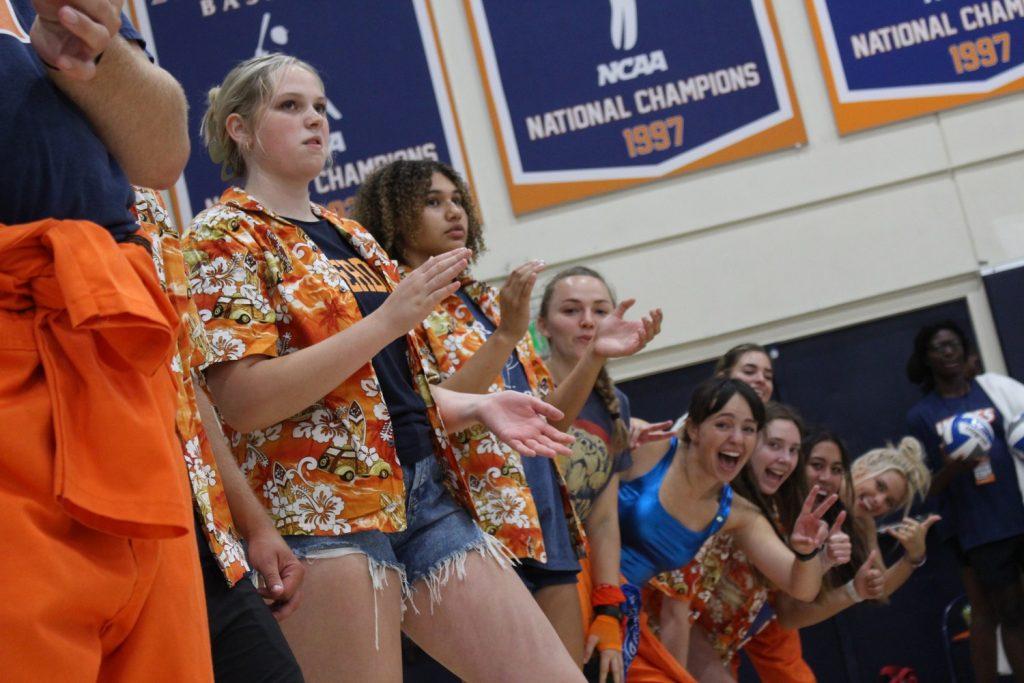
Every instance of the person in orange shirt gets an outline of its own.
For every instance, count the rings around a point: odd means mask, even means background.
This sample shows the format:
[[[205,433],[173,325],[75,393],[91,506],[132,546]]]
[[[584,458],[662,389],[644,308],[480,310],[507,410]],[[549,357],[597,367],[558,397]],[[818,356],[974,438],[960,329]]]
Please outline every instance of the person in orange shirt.
[[[4,519],[5,580],[0,591],[0,654],[4,681],[101,681],[137,679],[140,671],[155,681],[212,681],[211,659],[190,500],[175,423],[175,389],[169,369],[179,319],[161,289],[148,253],[130,238],[138,227],[130,211],[133,182],[166,188],[178,177],[188,155],[185,97],[172,77],[149,61],[140,46],[141,39],[120,12],[123,2],[108,0],[14,0],[0,4],[0,79],[6,91],[0,102],[3,162],[0,166],[0,426],[7,437],[0,463],[0,514]]]
[[[453,280],[467,265],[468,250],[457,249],[430,260],[400,281],[395,265],[362,226],[309,202],[309,185],[328,161],[326,99],[320,78],[309,65],[278,53],[240,63],[211,94],[202,129],[211,156],[245,186],[226,190],[219,203],[196,217],[185,239],[195,301],[211,339],[214,361],[205,368],[206,379],[244,474],[294,552],[306,561],[305,602],[282,626],[308,681],[335,680],[341,671],[354,680],[401,680],[400,630],[456,674],[474,680],[522,677],[563,681],[582,680],[578,669],[557,643],[557,635],[508,566],[498,544],[475,524],[466,478],[461,474],[447,436],[479,424],[521,453],[554,456],[572,439],[544,422],[561,418],[561,412],[537,399],[509,391],[479,397],[430,386],[428,351],[411,331],[459,284]]]

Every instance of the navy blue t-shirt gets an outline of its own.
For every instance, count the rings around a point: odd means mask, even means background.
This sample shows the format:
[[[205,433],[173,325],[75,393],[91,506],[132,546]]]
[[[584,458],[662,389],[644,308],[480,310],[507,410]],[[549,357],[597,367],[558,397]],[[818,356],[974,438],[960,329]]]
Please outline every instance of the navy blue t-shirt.
[[[987,484],[977,484],[972,470],[961,473],[951,481],[945,493],[947,506],[953,513],[953,528],[962,547],[966,550],[985,544],[1024,534],[1024,507],[1013,461],[1005,440],[1002,418],[990,399],[978,383],[972,380],[967,394],[961,397],[945,398],[933,391],[921,399],[908,413],[907,419],[909,432],[924,444],[927,454],[929,467],[936,473],[943,467],[943,445],[941,435],[943,423],[957,414],[972,413],[990,424],[995,435],[989,455],[995,481]]]
[[[373,357],[372,365],[376,374],[391,418],[399,460],[405,467],[434,454],[432,429],[423,400],[414,388],[407,355],[407,342],[404,335],[390,343]],[[334,226],[324,219],[313,222],[288,219],[303,229],[338,269],[355,297],[364,318],[370,315],[382,305],[388,295],[386,287],[374,270],[368,266],[362,258]]]
[[[538,512],[547,558],[544,564],[528,558],[522,560],[523,564],[553,571],[578,571],[580,567],[569,532],[560,490],[560,485],[553,460],[538,456],[522,456],[524,473]],[[525,371],[517,353],[513,350],[502,369],[502,379],[506,389],[526,393],[532,393]],[[483,312],[470,296],[460,289],[457,294],[489,337],[496,329],[494,324]]]
[[[77,106],[54,85],[29,42],[27,33],[36,15],[30,0],[0,2],[0,80],[4,89],[0,105],[0,224],[20,224],[48,218],[89,220],[106,228],[120,241],[138,229],[129,208],[134,203],[134,195],[126,176]],[[121,36],[142,44],[142,38],[122,14]]]

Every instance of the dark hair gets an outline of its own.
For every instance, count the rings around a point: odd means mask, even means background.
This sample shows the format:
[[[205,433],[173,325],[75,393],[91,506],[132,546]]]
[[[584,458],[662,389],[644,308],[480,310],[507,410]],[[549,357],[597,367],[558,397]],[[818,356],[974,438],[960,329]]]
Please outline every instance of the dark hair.
[[[934,390],[934,376],[927,359],[928,347],[933,337],[939,332],[944,330],[952,332],[958,337],[963,348],[965,363],[974,351],[973,345],[969,338],[960,326],[952,320],[947,319],[922,327],[917,333],[914,340],[913,351],[906,364],[906,375],[911,382],[917,385],[926,393]]]
[[[365,179],[356,197],[352,217],[370,232],[392,258],[404,263],[406,249],[419,227],[420,215],[430,187],[433,173],[440,173],[453,183],[461,195],[467,219],[467,234],[466,245],[473,253],[473,260],[485,250],[481,224],[473,197],[461,176],[449,165],[434,160],[396,160],[377,169]]]
[[[690,400],[688,414],[688,422],[697,426],[719,411],[738,393],[749,406],[760,431],[765,426],[765,405],[749,385],[741,381],[719,376],[713,376],[697,386]],[[683,441],[689,444],[690,438],[685,429],[683,435]]]
[[[744,343],[733,347],[720,357],[715,366],[715,374],[727,375],[732,371],[739,362],[741,357],[745,354],[751,352],[757,352],[763,354],[770,359],[768,352],[763,346],[755,343]]]
[[[622,418],[620,402],[615,390],[615,385],[606,368],[602,367],[594,386],[594,390],[598,395],[606,411],[611,418],[613,426],[610,445],[611,455],[617,454],[629,447],[629,429]],[[562,280],[575,276],[593,277],[603,283],[608,290],[614,304],[615,296],[607,282],[601,274],[594,270],[583,266],[577,266],[560,271],[548,281],[543,292],[539,310],[539,318],[546,318],[555,286]]]
[[[867,541],[859,532],[852,513],[849,512],[853,494],[852,458],[845,444],[837,434],[825,428],[819,427],[803,440],[801,446],[804,472],[811,453],[816,446],[822,443],[833,443],[839,451],[844,472],[843,476],[846,490],[851,498],[847,501],[842,498],[825,515],[824,520],[831,525],[842,510],[847,510],[847,516],[841,528],[851,539],[852,551],[851,561],[833,568],[822,578],[828,587],[833,588],[840,586],[852,579],[869,554],[869,547]]]
[[[780,536],[792,529],[799,515],[808,490],[804,468],[805,459],[800,451],[797,464],[790,476],[782,483],[776,493],[769,497],[761,492],[754,477],[749,461],[733,484],[733,488],[741,495],[758,506],[773,525],[778,524]],[[804,434],[804,423],[798,412],[793,408],[784,404],[769,401],[765,406],[765,429],[772,422],[779,420],[790,422],[795,425],[801,438]]]

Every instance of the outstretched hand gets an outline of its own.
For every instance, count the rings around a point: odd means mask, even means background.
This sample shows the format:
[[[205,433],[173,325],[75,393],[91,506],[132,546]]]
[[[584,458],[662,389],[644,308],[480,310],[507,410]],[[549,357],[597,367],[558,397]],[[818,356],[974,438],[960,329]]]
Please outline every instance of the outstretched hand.
[[[479,396],[478,420],[500,440],[523,455],[536,455],[548,457],[572,454],[570,447],[575,438],[548,424],[548,420],[556,421],[562,419],[563,413],[553,406],[529,395],[513,391],[502,391],[496,393]]]
[[[612,358],[630,356],[643,349],[660,331],[663,316],[660,309],[654,309],[639,321],[631,321],[624,318],[626,311],[635,304],[635,299],[628,299],[621,302],[611,314],[603,318],[596,327],[593,348],[595,355],[604,358]]]
[[[794,551],[803,554],[809,554],[824,544],[829,535],[829,525],[822,519],[824,515],[835,503],[838,499],[838,495],[832,494],[816,507],[814,502],[818,499],[820,487],[815,485],[809,493],[802,507],[801,512],[794,525],[790,538],[790,545]]]
[[[37,15],[30,29],[31,43],[41,60],[70,78],[85,81],[94,77],[96,72],[95,60],[105,51],[112,40],[117,36],[121,26],[121,12],[125,0],[32,0]]]
[[[501,319],[496,331],[507,334],[511,339],[518,341],[526,334],[530,321],[530,301],[533,289],[539,273],[545,268],[544,261],[534,260],[526,262],[512,271],[499,292],[499,303]]]

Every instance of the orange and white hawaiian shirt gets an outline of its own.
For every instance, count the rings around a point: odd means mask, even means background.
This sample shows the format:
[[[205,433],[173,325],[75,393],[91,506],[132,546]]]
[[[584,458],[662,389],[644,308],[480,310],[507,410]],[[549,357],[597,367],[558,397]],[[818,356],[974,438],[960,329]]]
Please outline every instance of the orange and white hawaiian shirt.
[[[520,454],[498,440],[494,435],[478,425],[451,437],[458,464],[467,479],[476,515],[483,529],[503,542],[514,556],[546,562],[547,558],[536,507],[526,480]],[[418,331],[431,352],[439,382],[451,376],[487,341],[488,334],[459,296],[454,294],[445,299],[424,321]],[[533,395],[544,399],[553,389],[552,377],[527,334],[515,348]],[[496,327],[501,322],[497,290],[484,283],[463,277],[462,289]],[[575,513],[562,474],[558,473],[566,520],[579,556],[583,556],[583,529]],[[491,393],[505,390],[500,373],[487,390]]]
[[[700,624],[709,635],[713,647],[725,663],[730,663],[739,651],[754,634],[751,630],[771,594],[766,580],[749,562],[745,554],[735,546],[734,536],[730,534],[717,534],[707,541],[692,561],[682,568],[660,574],[650,581],[650,586],[670,598],[689,601],[691,612],[691,622]]]
[[[150,250],[159,279],[168,297],[181,319],[176,353],[171,360],[172,375],[178,395],[176,421],[195,506],[202,524],[202,532],[229,584],[233,585],[249,571],[244,549],[235,530],[227,499],[213,453],[196,404],[192,369],[202,366],[207,360],[209,345],[199,314],[189,295],[188,282],[179,233],[173,225],[159,196],[151,190],[135,187],[136,200],[133,210],[141,228],[135,234],[146,237],[152,246]]]
[[[194,298],[211,340],[213,363],[231,361],[254,355],[281,356],[316,344],[362,320],[350,276],[331,261],[301,228],[272,212],[239,188],[228,188],[218,203],[195,218],[185,241]],[[241,434],[224,425],[241,468],[283,535],[338,535],[368,530],[401,531],[406,527],[403,475],[394,445],[394,431],[375,371],[370,360],[335,389],[299,413],[265,429]],[[428,387],[429,364],[423,359],[430,353],[412,333],[406,335],[414,384],[428,408],[437,453],[446,471],[448,485],[456,499],[471,511],[465,477],[461,475]],[[315,216],[328,220],[361,256],[373,276],[391,292],[400,279],[395,265],[368,232],[354,221],[342,219],[323,207],[310,205]]]

